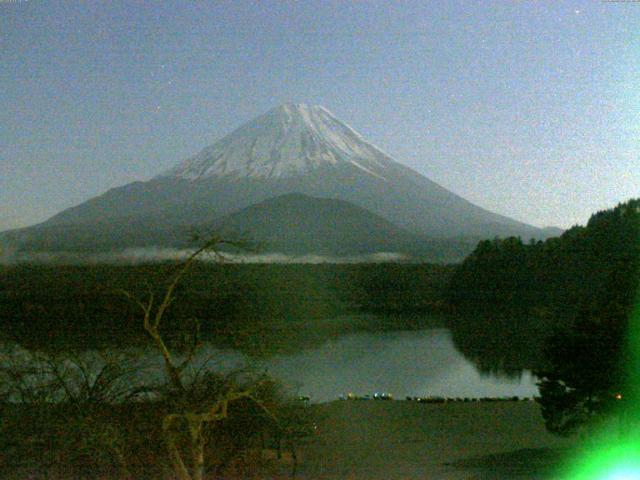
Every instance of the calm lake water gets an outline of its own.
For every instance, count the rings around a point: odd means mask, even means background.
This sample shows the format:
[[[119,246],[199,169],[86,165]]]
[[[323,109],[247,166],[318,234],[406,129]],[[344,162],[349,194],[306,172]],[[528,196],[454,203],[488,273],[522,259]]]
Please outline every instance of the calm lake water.
[[[376,333],[360,333],[345,335],[330,340],[319,347],[292,354],[274,356],[267,360],[252,362],[237,352],[221,351],[206,346],[198,357],[198,364],[206,358],[215,359],[217,367],[230,370],[250,363],[258,372],[265,371],[285,383],[292,392],[310,396],[313,402],[329,401],[351,392],[357,395],[372,395],[376,392],[389,392],[396,398],[410,396],[479,397],[494,397],[511,396],[530,397],[538,394],[535,379],[529,372],[524,372],[520,378],[499,377],[483,375],[455,349],[450,332],[443,327],[422,330]]]
[[[476,397],[494,397],[511,396],[530,397],[538,394],[535,378],[526,371],[519,379],[483,375],[455,349],[449,330],[442,328],[432,328],[423,330],[377,333],[361,333],[345,335],[328,341],[319,347],[292,354],[271,357],[267,360],[254,361],[235,351],[217,349],[209,344],[202,348],[194,360],[194,370],[205,363],[212,369],[230,371],[248,365],[257,372],[265,371],[285,384],[292,393],[310,396],[313,402],[330,401],[350,392],[359,395],[372,395],[376,392],[389,392],[396,398],[411,396]],[[137,376],[144,383],[160,379],[163,375],[161,357],[153,351],[135,355],[141,367]],[[97,373],[102,362],[94,351],[95,358],[91,353],[84,353]]]
[[[376,392],[390,392],[396,399],[408,396],[476,397],[489,396],[533,396],[538,394],[535,379],[528,371],[519,378],[484,376],[455,349],[449,331],[442,328],[425,330],[379,333],[362,333],[347,335],[329,341],[320,347],[291,355],[275,357],[261,364],[270,374],[280,379],[302,394],[311,396],[312,400],[320,402],[335,399],[340,395],[352,392],[357,395],[372,394]]]

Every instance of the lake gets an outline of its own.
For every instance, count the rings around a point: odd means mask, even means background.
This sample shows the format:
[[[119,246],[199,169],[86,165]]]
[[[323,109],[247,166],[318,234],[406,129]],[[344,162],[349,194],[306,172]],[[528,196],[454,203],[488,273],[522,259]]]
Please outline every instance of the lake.
[[[422,330],[349,334],[330,339],[318,347],[291,354],[273,356],[266,360],[253,360],[236,351],[218,349],[206,343],[194,359],[194,369],[208,362],[210,367],[224,372],[250,365],[257,372],[265,371],[283,382],[292,393],[310,396],[312,402],[323,402],[337,399],[341,395],[352,393],[356,395],[372,395],[377,392],[387,392],[399,399],[409,396],[474,397],[496,397],[511,396],[530,397],[538,394],[535,379],[529,372],[525,372],[518,378],[499,377],[482,374],[456,350],[449,331],[444,328],[431,328]],[[162,378],[161,355],[149,351],[135,356],[142,367],[137,377],[145,383]],[[85,352],[83,356],[96,372],[102,362],[95,353]]]
[[[330,340],[318,348],[284,356],[276,356],[261,364],[270,374],[283,381],[301,394],[309,395],[313,401],[321,402],[336,399],[339,395],[351,392],[357,395],[372,394],[376,392],[389,392],[399,399],[408,396],[438,396],[449,397],[520,396],[530,397],[538,394],[535,377],[526,371],[519,379],[483,375],[455,349],[449,330],[442,328],[424,330],[377,333],[361,333],[346,335]]]
[[[333,338],[318,347],[291,354],[273,356],[267,360],[251,361],[237,352],[217,350],[207,345],[196,359],[199,364],[209,357],[215,359],[218,366],[225,369],[237,368],[250,363],[257,371],[265,371],[285,383],[292,392],[310,396],[312,401],[321,402],[333,400],[344,394],[372,395],[376,392],[389,392],[396,398],[410,396],[477,397],[495,397],[510,396],[531,397],[538,394],[535,377],[526,371],[518,378],[480,374],[478,370],[456,350],[449,331],[444,328],[431,328],[423,330],[348,334]]]

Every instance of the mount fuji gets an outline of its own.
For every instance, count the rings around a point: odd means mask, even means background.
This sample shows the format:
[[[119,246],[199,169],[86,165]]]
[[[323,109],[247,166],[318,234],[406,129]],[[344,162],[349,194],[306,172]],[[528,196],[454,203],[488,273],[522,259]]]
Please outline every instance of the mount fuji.
[[[289,194],[301,194],[297,204],[304,198],[333,200],[348,203],[389,223],[385,226],[387,235],[394,235],[389,226],[393,225],[402,233],[439,240],[457,238],[472,239],[514,235],[526,238],[545,238],[545,231],[484,209],[449,191],[415,171],[397,162],[321,106],[286,103],[243,125],[222,139],[174,167],[145,182],[136,182],[119,187],[62,212],[38,225],[5,233],[3,237],[24,250],[106,250],[144,246],[174,246],[181,243],[189,228],[216,225],[233,214],[270,199]],[[306,208],[302,221],[312,225],[316,221]],[[248,227],[247,233],[251,235],[250,221],[243,221]],[[270,213],[261,207],[262,218]],[[368,222],[354,222],[354,228]]]

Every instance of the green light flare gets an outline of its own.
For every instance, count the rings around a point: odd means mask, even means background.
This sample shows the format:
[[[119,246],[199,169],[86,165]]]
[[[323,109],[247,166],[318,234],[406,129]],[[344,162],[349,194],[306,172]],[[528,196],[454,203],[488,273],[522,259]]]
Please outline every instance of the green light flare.
[[[635,407],[633,412],[634,416],[640,416],[640,410],[639,406],[640,396],[640,291],[636,298],[635,307],[629,322],[629,334],[627,348],[627,358],[629,363],[627,373],[627,388],[628,402],[633,404]]]
[[[589,452],[583,452],[562,478],[569,480],[640,480],[640,438],[636,435],[622,441],[618,435],[613,435],[609,438],[600,440]]]
[[[629,319],[627,341],[623,358],[626,363],[626,380],[621,401],[614,415],[614,421],[606,428],[601,427],[599,432],[591,440],[588,447],[583,447],[560,478],[564,480],[640,480],[640,282],[639,282],[631,315]]]

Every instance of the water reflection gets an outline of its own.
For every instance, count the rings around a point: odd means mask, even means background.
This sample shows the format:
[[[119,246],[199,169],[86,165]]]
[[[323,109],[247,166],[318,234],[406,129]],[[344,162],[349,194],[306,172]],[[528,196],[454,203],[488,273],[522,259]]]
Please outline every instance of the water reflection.
[[[361,333],[344,336],[330,341],[318,348],[291,355],[273,357],[261,364],[269,373],[317,401],[328,401],[348,392],[359,394],[372,394],[377,391],[391,392],[397,398],[413,396],[477,397],[486,396],[532,396],[538,393],[534,377],[528,372],[524,372],[520,378],[512,378],[483,375],[454,348],[450,332],[445,329],[430,329],[419,331],[376,333]]]
[[[248,367],[257,372],[265,371],[285,384],[291,392],[310,396],[314,402],[330,401],[350,392],[360,395],[388,392],[399,398],[414,396],[468,397],[533,396],[538,394],[534,378],[527,371],[517,378],[499,377],[482,374],[456,350],[449,330],[442,328],[380,333],[355,333],[331,339],[319,347],[292,354],[274,356],[266,360],[254,361],[236,351],[219,349],[208,343],[200,349],[188,374],[194,375],[203,368],[226,372]],[[93,379],[105,365],[109,356],[131,359],[134,374],[126,380],[141,385],[154,385],[164,381],[162,357],[154,350],[115,349],[108,352],[83,352],[69,365],[69,360],[60,360],[65,369],[83,367],[75,373],[85,375],[88,371]],[[3,356],[36,372],[19,358],[25,353],[14,349],[12,354]],[[46,375],[40,379],[35,377],[27,383],[34,385],[47,379]],[[47,362],[32,356],[33,367]]]

